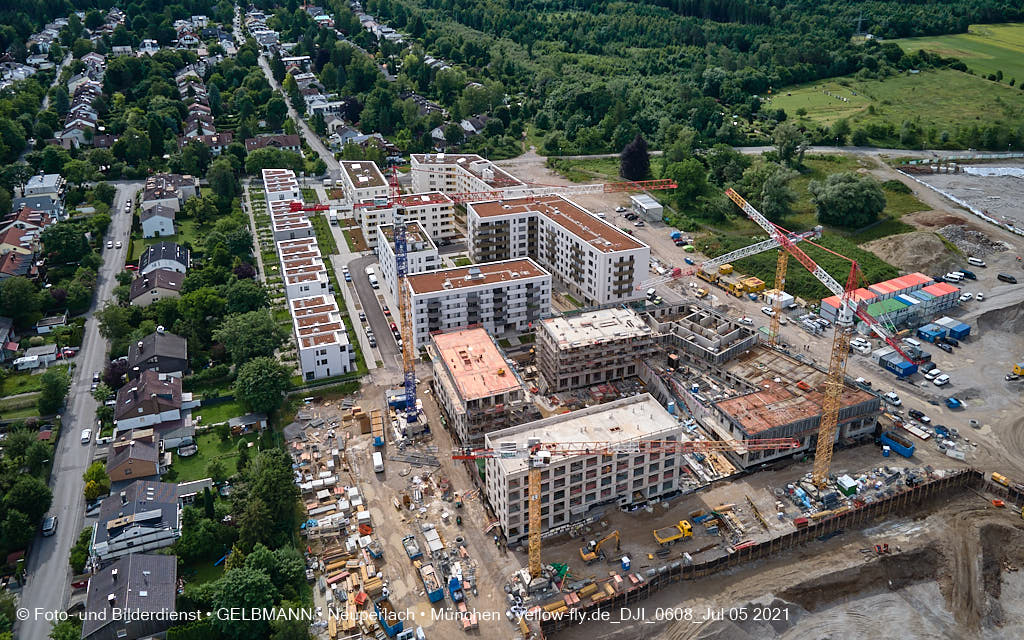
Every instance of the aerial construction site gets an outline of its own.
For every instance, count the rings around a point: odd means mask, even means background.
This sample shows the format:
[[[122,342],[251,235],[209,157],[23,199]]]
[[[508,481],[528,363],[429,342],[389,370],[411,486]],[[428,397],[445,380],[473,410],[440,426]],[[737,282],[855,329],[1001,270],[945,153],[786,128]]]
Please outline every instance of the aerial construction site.
[[[414,156],[414,171],[455,171],[461,179],[444,193],[466,206],[467,254],[488,260],[460,269],[440,258],[422,269],[406,244],[407,225],[401,205],[379,225],[394,249],[379,253],[389,286],[358,303],[396,309],[394,375],[382,367],[357,395],[340,400],[310,398],[287,432],[309,517],[303,528],[314,570],[316,604],[340,611],[319,628],[326,638],[378,633],[405,638],[461,633],[490,638],[612,637],[821,638],[837,632],[863,638],[901,625],[901,637],[1020,637],[1024,519],[1024,444],[1019,413],[1021,294],[995,272],[1014,271],[1014,234],[964,217],[961,223],[1010,250],[966,255],[943,276],[912,270],[886,282],[866,282],[852,259],[842,273],[826,273],[801,247],[815,245],[821,229],[793,232],[777,227],[732,190],[727,194],[768,239],[714,259],[672,259],[655,235],[683,242],[657,221],[629,233],[598,211],[621,203],[646,185],[535,194],[479,157]],[[810,271],[833,295],[815,305],[786,294],[786,275],[795,268]],[[737,273],[732,262],[767,250],[778,256],[777,276],[770,282]],[[560,294],[584,296],[591,305],[560,314],[544,299]],[[571,261],[593,263],[599,274],[592,283]],[[521,229],[527,243],[502,245]],[[574,248],[572,238],[586,238],[587,249]],[[430,228],[421,217],[414,233]]]

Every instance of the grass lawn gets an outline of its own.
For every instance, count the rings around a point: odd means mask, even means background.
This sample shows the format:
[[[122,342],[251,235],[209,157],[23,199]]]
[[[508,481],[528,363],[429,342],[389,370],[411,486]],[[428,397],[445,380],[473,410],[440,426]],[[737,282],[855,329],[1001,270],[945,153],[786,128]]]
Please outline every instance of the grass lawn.
[[[304,187],[300,189],[303,201],[308,204],[320,204],[320,201],[316,191],[314,188]]]
[[[217,566],[213,564],[220,558],[220,554],[214,554],[218,557],[204,560],[199,560],[193,563],[184,565],[181,570],[181,575],[188,583],[195,584],[201,584],[214,581],[218,579],[223,575],[224,569],[224,562]]]
[[[473,264],[471,259],[467,257],[458,257],[453,260],[456,267],[462,267],[469,266]]]
[[[198,453],[190,457],[182,458],[175,453],[173,459],[172,468],[176,471],[177,475],[175,480],[179,483],[203,479],[207,477],[206,468],[213,460],[222,460],[229,475],[234,473],[238,455],[237,444],[239,438],[231,437],[226,442],[221,440],[214,432],[197,435],[196,440],[198,447]],[[246,434],[243,438],[249,441],[256,441],[256,434]]]
[[[133,239],[128,261],[133,262],[138,260],[138,258],[147,246],[161,242],[189,243],[194,247],[199,245],[200,232],[195,221],[190,219],[175,219],[175,228],[177,233],[173,235],[149,238],[143,238],[139,237]]]
[[[565,159],[552,156],[547,161],[547,166],[572,182],[579,182],[583,183],[595,181],[604,182],[614,182],[623,180],[619,175],[619,167],[620,163],[618,158]],[[655,169],[653,161],[651,170]]]
[[[0,397],[0,418],[5,419],[11,419],[33,417],[38,416],[39,412],[37,406],[40,393],[36,392],[28,395],[15,398]]]
[[[246,415],[248,412],[240,403],[232,401],[209,406],[202,405],[193,413],[203,418],[196,424],[207,425],[207,426],[227,421],[232,418]]]
[[[41,391],[42,374],[46,369],[41,369],[37,371],[25,370],[27,371],[10,371],[6,378],[0,383],[0,396],[4,397],[24,393]],[[67,365],[56,365],[49,368],[62,369],[66,371],[68,367]]]
[[[360,252],[370,250],[363,237],[361,229],[357,228],[351,228],[349,229],[344,229],[343,234],[349,249],[352,252]]]
[[[331,255],[339,253],[337,244],[330,228],[330,223],[324,214],[319,214],[309,218],[314,229],[318,245],[323,255]]]
[[[798,109],[803,108],[808,113],[798,120],[827,125],[847,117],[854,128],[865,125],[892,123],[898,132],[903,121],[915,122],[924,132],[933,127],[939,131],[955,132],[958,126],[985,125],[1002,123],[1014,127],[1024,126],[1024,91],[949,68],[891,77],[884,80],[858,80],[853,77],[837,78],[784,89],[778,92],[767,107],[783,109],[794,119]],[[871,141],[895,144],[899,139]]]
[[[894,41],[906,51],[924,50],[944,56],[958,58],[976,73],[986,75],[1002,71],[1005,82],[1012,78],[1024,82],[1024,24],[1020,23],[971,25],[966,34],[958,34],[899,39]]]

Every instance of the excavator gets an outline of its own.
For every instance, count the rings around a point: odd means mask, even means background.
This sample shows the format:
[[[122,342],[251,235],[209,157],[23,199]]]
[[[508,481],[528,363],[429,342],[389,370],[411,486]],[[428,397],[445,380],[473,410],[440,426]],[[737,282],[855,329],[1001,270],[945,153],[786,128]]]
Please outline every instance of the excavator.
[[[620,536],[618,530],[612,532],[600,540],[596,541],[592,540],[588,542],[586,546],[579,549],[579,553],[582,560],[588,564],[592,563],[604,555],[601,549],[605,543],[614,538],[617,552],[620,550]]]

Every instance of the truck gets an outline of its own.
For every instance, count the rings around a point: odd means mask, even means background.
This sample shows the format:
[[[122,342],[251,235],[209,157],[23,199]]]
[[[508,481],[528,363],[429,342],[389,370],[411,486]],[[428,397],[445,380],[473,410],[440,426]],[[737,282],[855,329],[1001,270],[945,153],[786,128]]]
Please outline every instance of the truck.
[[[373,289],[379,289],[379,282],[376,275],[375,270],[373,266],[368,266],[364,270],[370,284]]]
[[[373,453],[372,457],[373,467],[375,473],[380,473],[384,471],[384,464],[382,454],[378,451]]]
[[[415,536],[413,535],[408,535],[402,538],[402,544],[410,560],[414,560],[418,558],[422,557],[422,552]]]
[[[393,606],[387,598],[382,598],[374,602],[374,607],[377,617],[378,622],[388,636],[392,638],[403,631],[403,622],[396,612]]]
[[[914,443],[901,435],[891,431],[886,431],[881,434],[880,441],[883,445],[889,446],[891,450],[906,458],[912,457],[914,453],[915,447]]]
[[[420,577],[425,589],[428,599],[432,604],[443,600],[444,596],[443,588],[440,580],[432,564],[428,563],[420,566],[419,571]]]
[[[665,527],[653,530],[653,535],[658,544],[663,546],[675,543],[686,538],[693,537],[692,526],[688,520],[680,520],[678,523]]]

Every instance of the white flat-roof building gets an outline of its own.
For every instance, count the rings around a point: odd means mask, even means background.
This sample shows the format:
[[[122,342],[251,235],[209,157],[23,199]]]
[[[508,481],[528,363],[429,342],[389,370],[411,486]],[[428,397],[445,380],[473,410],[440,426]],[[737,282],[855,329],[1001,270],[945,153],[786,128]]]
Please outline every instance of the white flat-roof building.
[[[664,209],[660,202],[648,194],[630,195],[631,210],[646,220],[654,222],[661,222],[663,218],[663,213]]]
[[[297,180],[293,171],[286,169],[263,169],[262,174],[268,206],[273,201],[302,201],[301,193]]]
[[[308,381],[340,375],[352,371],[355,366],[355,354],[349,342],[343,318],[336,301],[333,295],[320,295],[289,300],[294,330],[297,340],[300,365],[303,379]]]
[[[631,301],[643,296],[640,285],[647,276],[651,249],[644,243],[612,226],[577,204],[560,195],[543,196],[470,203],[466,205],[470,253],[476,263],[530,257],[549,270],[555,279],[586,306],[594,306]]]
[[[350,204],[379,197],[387,197],[389,193],[388,183],[375,163],[371,161],[341,161],[340,181],[338,185],[343,191],[343,199]],[[360,208],[356,208],[353,213],[358,221],[360,217]]]
[[[44,174],[40,173],[32,176],[27,180],[23,189],[23,196],[46,195],[50,195],[56,198],[61,195],[66,183],[63,177],[59,174]]]
[[[480,324],[493,335],[524,332],[550,311],[551,275],[535,262],[527,258],[431,272],[409,276],[408,280],[411,290],[411,315],[415,345],[418,349],[427,344],[431,333],[455,329]]]
[[[558,316],[541,320],[537,333],[537,366],[545,381],[547,392],[559,392],[637,376],[638,360],[644,360],[654,352],[654,331],[635,311],[619,307],[613,307],[569,316]]]
[[[495,165],[490,161],[476,154],[411,154],[412,189],[417,192],[439,191],[445,193],[489,192],[500,191],[507,188],[526,187],[525,183]]]
[[[315,232],[311,222],[305,212],[291,210],[291,200],[276,200],[272,201],[268,201],[267,211],[271,219],[271,226],[275,242],[295,239],[315,237]]]
[[[507,361],[490,335],[481,327],[433,335],[432,342],[427,348],[433,363],[435,396],[447,417],[450,430],[456,435],[463,446],[479,447],[483,445],[483,436],[487,433],[506,428],[524,420],[515,418],[523,412],[525,396],[524,386],[511,362]]]
[[[407,247],[407,273],[410,275],[437,270],[441,266],[441,262],[438,250],[429,235],[425,233],[418,222],[407,223],[406,237]],[[389,225],[378,226],[378,232],[383,240],[378,247],[380,274],[384,285],[392,300],[397,302],[397,266],[395,256],[393,240],[393,226]]]
[[[553,456],[541,476],[542,532],[566,527],[586,519],[593,508],[606,504],[624,506],[644,504],[673,494],[678,488],[680,455],[657,453],[638,454],[620,453],[613,458],[601,455]],[[536,439],[543,443],[627,443],[632,440],[681,440],[683,425],[649,394],[642,394],[512,427],[484,435],[485,447],[499,449],[510,447],[525,449],[530,439]],[[487,498],[510,544],[514,544],[526,537],[528,530],[528,457],[487,458],[485,471]]]
[[[400,210],[404,215],[406,222],[418,221],[422,229],[437,243],[457,236],[454,223],[454,203],[446,194],[435,192],[404,195],[384,206],[375,206],[371,204],[372,200],[362,201],[370,206],[354,207],[354,215],[360,222],[365,240],[372,249],[378,246],[377,230],[378,226],[394,224],[396,213]]]
[[[311,237],[277,242],[278,253],[282,267],[282,276],[285,287],[285,293],[288,300],[330,293],[330,279],[315,238]]]

